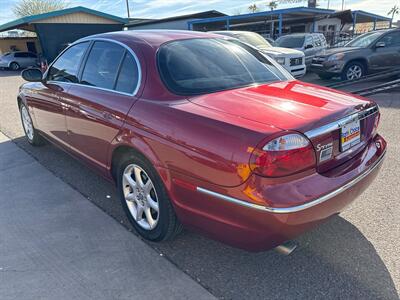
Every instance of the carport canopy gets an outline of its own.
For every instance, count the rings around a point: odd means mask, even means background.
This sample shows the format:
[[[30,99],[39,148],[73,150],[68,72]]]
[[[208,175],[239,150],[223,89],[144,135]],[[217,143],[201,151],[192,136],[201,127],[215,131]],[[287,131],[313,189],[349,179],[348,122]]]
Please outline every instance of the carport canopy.
[[[304,7],[297,7],[295,8],[281,9],[254,13],[231,16],[225,16],[198,20],[190,21],[188,23],[188,30],[194,30],[209,31],[222,29],[229,30],[240,25],[252,24],[260,22],[271,21],[278,21],[278,31],[280,36],[282,34],[283,22],[287,24],[299,22],[313,22],[313,32],[315,29],[315,21],[324,18],[340,13],[334,10]],[[350,16],[353,22],[362,23],[373,22],[390,21],[391,19],[363,11],[359,10],[357,11],[353,11]]]

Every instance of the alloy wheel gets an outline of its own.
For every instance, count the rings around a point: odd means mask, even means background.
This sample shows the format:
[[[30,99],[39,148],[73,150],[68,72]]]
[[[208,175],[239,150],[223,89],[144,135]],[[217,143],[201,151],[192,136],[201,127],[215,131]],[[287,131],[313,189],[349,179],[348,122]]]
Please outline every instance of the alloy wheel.
[[[358,65],[353,65],[349,67],[346,74],[348,80],[352,80],[361,78],[362,76],[363,71],[362,68]]]
[[[139,166],[135,164],[130,164],[125,169],[123,173],[123,194],[130,213],[137,224],[142,228],[146,230],[151,230],[156,227],[159,219],[159,205],[156,190],[154,185],[147,173]]]
[[[23,126],[25,133],[29,140],[32,141],[34,137],[34,132],[31,118],[25,106],[23,105],[22,104],[21,110],[21,114]]]

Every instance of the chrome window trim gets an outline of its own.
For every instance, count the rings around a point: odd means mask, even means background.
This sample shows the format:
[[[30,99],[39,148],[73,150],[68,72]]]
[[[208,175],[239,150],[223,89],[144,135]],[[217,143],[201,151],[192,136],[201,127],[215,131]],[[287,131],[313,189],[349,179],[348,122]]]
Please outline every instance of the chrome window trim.
[[[142,70],[141,65],[137,56],[131,48],[124,44],[118,41],[110,39],[104,38],[93,38],[87,37],[89,38],[84,38],[77,41],[72,44],[61,52],[54,60],[49,66],[44,75],[44,78],[48,78],[47,77],[48,72],[52,66],[65,51],[77,44],[85,42],[91,42],[102,41],[111,42],[120,45],[132,55],[137,65],[138,71],[138,81],[136,87],[132,93],[121,92],[116,90],[99,87],[86,85],[79,83],[74,83],[58,81],[46,81],[47,83],[72,85],[86,87],[101,90],[108,91],[114,93],[130,96],[136,96],[140,88],[142,81]],[[87,56],[86,59],[87,61]]]
[[[386,150],[374,163],[371,167],[349,182],[337,189],[327,194],[312,201],[305,203],[301,205],[282,208],[278,208],[259,205],[235,198],[218,193],[199,187],[195,188],[198,192],[235,204],[249,208],[271,213],[280,214],[286,214],[298,212],[312,207],[321,204],[342,193],[356,184],[366,177],[382,163],[386,153]]]
[[[339,129],[350,122],[357,119],[362,120],[378,112],[379,112],[379,108],[376,104],[375,106],[367,109],[360,112],[355,113],[341,119],[312,130],[305,132],[305,135],[310,139],[320,136]]]

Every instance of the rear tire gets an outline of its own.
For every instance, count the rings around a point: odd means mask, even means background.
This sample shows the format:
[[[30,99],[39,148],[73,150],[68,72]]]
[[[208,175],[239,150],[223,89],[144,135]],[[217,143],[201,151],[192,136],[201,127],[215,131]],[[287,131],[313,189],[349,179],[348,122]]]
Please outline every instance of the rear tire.
[[[25,135],[29,143],[34,146],[41,146],[45,144],[43,139],[35,128],[34,128],[31,117],[27,108],[25,104],[22,103],[20,106],[20,115]]]
[[[122,206],[130,222],[135,229],[144,239],[156,242],[170,240],[182,231],[182,226],[175,214],[173,207],[163,183],[153,166],[141,155],[127,154],[120,159],[117,174],[117,183],[118,191]]]
[[[19,70],[20,69],[20,65],[18,63],[14,62],[13,61],[10,65],[10,70],[15,71]]]

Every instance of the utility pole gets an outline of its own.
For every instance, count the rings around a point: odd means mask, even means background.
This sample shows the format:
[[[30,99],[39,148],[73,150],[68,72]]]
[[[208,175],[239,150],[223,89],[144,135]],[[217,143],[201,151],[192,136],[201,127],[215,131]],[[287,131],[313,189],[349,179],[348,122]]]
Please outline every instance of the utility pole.
[[[130,13],[129,4],[129,0],[126,0],[126,5],[128,18],[130,18]]]
[[[342,12],[344,10],[345,2],[345,0],[342,0]]]
[[[327,3],[327,9],[331,8],[330,7],[330,0],[327,1],[328,5]]]

